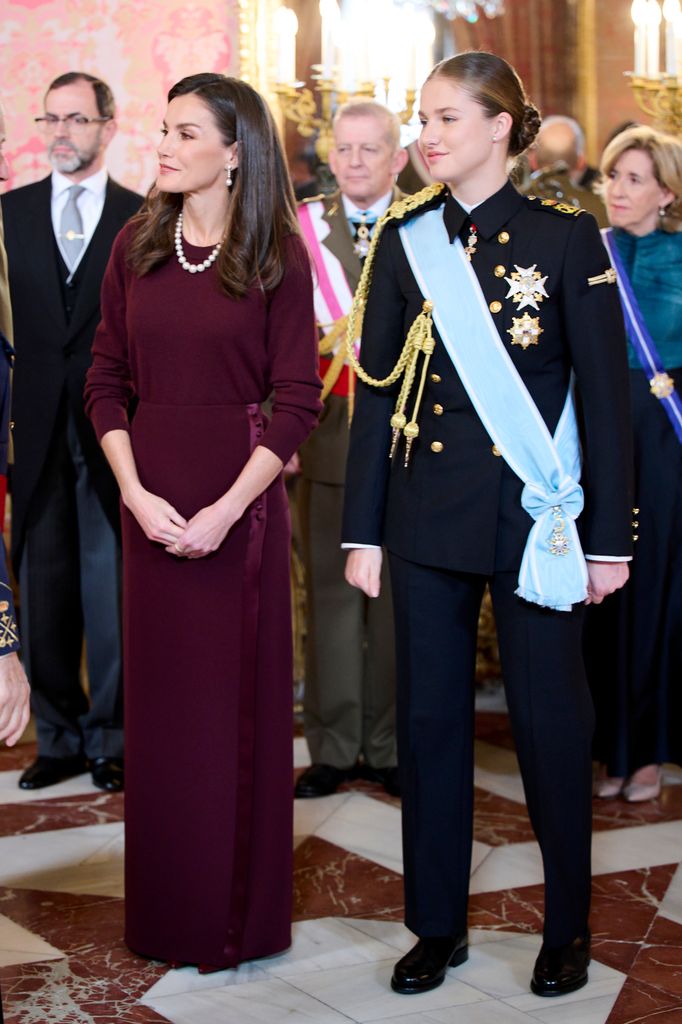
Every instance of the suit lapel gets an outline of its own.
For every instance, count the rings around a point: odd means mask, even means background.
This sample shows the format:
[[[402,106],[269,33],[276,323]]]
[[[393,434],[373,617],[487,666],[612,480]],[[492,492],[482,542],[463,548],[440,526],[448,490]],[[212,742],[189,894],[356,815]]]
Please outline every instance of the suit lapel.
[[[362,267],[359,257],[355,253],[353,240],[341,197],[341,193],[337,192],[323,200],[325,211],[322,218],[330,226],[330,232],[322,242],[328,249],[340,262],[344,268],[350,289],[354,293],[358,285]],[[392,202],[402,198],[402,192],[394,185]]]
[[[325,211],[321,218],[329,225],[330,231],[322,243],[339,261],[344,269],[350,289],[353,293],[358,286],[361,270],[360,261],[354,250],[353,242],[340,193],[336,193],[323,200]]]
[[[45,310],[52,318],[63,333],[66,328],[66,320],[59,278],[51,213],[51,175],[40,182],[34,194],[35,200],[26,213],[23,232],[20,241],[24,249],[24,258],[28,267],[34,267],[37,299],[42,299]]]
[[[69,339],[73,338],[98,308],[100,300],[100,288],[115,236],[123,225],[123,221],[119,206],[116,183],[108,179],[102,213],[88,248],[88,257],[69,328]]]

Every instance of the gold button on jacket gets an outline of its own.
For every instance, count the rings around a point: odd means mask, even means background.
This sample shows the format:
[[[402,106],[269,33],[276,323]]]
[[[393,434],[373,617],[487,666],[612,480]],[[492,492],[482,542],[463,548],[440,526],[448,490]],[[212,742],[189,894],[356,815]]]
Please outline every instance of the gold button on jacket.
[[[433,441],[430,446],[432,451],[435,453],[439,453],[443,451],[444,447],[443,443],[439,441]]]
[[[440,383],[441,381],[441,376],[436,373],[432,373],[431,376],[431,381],[434,383]]]
[[[494,274],[497,278],[501,278],[505,276],[506,272],[506,267],[500,264],[497,264],[494,269]]]
[[[491,449],[492,455],[500,457],[501,453],[499,449],[496,445],[493,445]]]
[[[435,415],[440,416],[443,414],[444,410],[443,406],[440,404],[436,403],[433,407],[433,411]]]
[[[498,300],[494,300],[489,304],[489,308],[492,313],[499,313],[502,309],[502,303]]]
[[[501,244],[505,244],[509,242],[510,236],[507,231],[501,231],[498,235],[498,240]]]

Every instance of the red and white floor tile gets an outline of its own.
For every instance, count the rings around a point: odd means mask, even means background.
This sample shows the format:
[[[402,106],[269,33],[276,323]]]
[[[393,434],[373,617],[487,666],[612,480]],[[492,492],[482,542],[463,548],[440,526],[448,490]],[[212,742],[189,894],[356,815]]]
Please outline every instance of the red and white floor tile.
[[[381,1024],[637,1024],[682,1024],[682,771],[669,768],[660,800],[636,807],[619,800],[595,803],[593,931],[593,959],[588,987],[556,1000],[531,995],[527,984],[540,943],[542,880],[540,859],[530,828],[506,717],[501,711],[478,712],[476,835],[472,870],[469,962],[451,971],[441,989],[412,998],[393,994],[388,985],[394,961],[414,940],[403,926],[399,803],[368,783],[346,788],[329,798],[295,802],[295,917],[293,946],[287,954],[204,977],[191,968],[176,970],[132,955],[123,944],[123,798],[97,792],[86,775],[35,795],[17,789],[18,772],[35,756],[32,743],[0,754],[0,980],[7,1024],[153,1024],[278,1024],[285,1021],[330,1024],[377,1022]],[[308,761],[304,741],[294,740],[297,771]]]

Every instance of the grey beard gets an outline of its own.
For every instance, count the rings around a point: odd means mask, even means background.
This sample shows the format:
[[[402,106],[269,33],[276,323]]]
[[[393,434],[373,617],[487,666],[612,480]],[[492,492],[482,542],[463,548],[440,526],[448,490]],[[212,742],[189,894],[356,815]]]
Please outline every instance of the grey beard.
[[[97,155],[97,149],[86,151],[78,150],[72,143],[68,143],[72,151],[70,155],[63,155],[55,156],[52,151],[58,140],[55,140],[48,149],[48,157],[52,167],[60,173],[67,174],[86,169],[91,166]],[[60,146],[64,144],[60,139]]]

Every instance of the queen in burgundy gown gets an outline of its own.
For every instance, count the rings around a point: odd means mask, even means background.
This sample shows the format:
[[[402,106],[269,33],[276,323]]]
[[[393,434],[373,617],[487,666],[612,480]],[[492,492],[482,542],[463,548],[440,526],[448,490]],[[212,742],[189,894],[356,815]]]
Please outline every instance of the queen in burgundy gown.
[[[215,553],[198,559],[176,559],[148,538],[123,504],[126,787],[126,941],[134,951],[157,959],[223,967],[284,950],[290,943],[292,879],[292,670],[288,509],[281,473],[239,520]],[[286,463],[313,428],[320,409],[311,274],[304,244],[293,235],[286,239],[285,277],[266,295],[254,287],[239,301],[226,297],[219,289],[216,268],[190,276],[173,257],[140,278],[129,269],[125,257],[132,230],[129,225],[117,237],[103,285],[102,310],[86,392],[87,408],[99,438],[111,430],[128,429],[142,486],[166,499],[187,519],[222,495],[238,475],[256,445],[265,446]],[[183,243],[187,260],[200,263],[211,251]],[[269,419],[262,407],[271,392],[274,398]],[[137,401],[130,425],[131,398]]]

